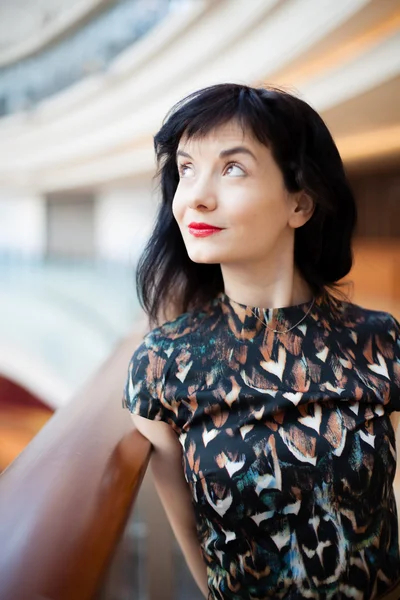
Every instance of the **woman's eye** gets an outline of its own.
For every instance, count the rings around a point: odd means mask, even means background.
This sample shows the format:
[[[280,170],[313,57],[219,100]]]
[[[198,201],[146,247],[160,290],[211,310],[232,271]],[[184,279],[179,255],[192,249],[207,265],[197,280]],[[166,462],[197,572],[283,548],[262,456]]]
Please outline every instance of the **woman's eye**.
[[[225,174],[231,175],[235,177],[245,175],[245,173],[242,167],[235,163],[230,163],[227,167],[225,171]]]
[[[246,174],[243,168],[239,165],[235,163],[229,163],[226,167],[223,174],[235,177],[240,177]],[[192,164],[187,163],[183,164],[177,164],[178,171],[180,178],[184,178],[193,177],[194,175]]]
[[[190,171],[191,173],[191,168],[189,164],[180,164],[182,165],[178,165],[178,170],[180,177],[189,177],[191,176]]]

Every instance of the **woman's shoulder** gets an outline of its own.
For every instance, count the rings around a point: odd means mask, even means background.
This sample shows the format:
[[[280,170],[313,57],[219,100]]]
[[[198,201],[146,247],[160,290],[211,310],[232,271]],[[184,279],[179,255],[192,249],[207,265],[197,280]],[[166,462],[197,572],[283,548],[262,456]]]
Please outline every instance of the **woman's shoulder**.
[[[180,346],[186,343],[190,343],[194,335],[200,334],[207,329],[207,322],[213,313],[213,306],[211,302],[210,304],[202,308],[192,310],[181,314],[173,319],[164,322],[151,330],[144,336],[143,343],[147,348],[151,347],[154,351],[158,348],[163,350]]]
[[[361,330],[366,329],[375,333],[391,333],[395,332],[398,336],[400,327],[398,322],[394,316],[389,312],[370,308],[357,304],[345,299],[331,298],[331,305],[336,318],[341,321],[342,325],[353,330]]]

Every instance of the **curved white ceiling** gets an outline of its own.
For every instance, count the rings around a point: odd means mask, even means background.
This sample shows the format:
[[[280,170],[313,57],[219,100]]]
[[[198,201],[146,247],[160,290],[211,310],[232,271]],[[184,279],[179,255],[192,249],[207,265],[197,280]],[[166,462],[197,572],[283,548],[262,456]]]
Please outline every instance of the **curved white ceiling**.
[[[116,0],[11,0],[0,0],[0,68],[21,59],[39,50],[57,38],[90,14],[94,10],[104,5],[112,3]]]
[[[0,121],[0,184],[27,184],[43,191],[98,185],[154,170],[152,138],[166,112],[174,102],[195,89],[220,81],[234,81],[254,84],[275,83],[293,88],[326,117],[338,144],[350,134],[342,129],[341,122],[351,122],[353,112],[357,111],[350,135],[359,136],[359,156],[366,157],[363,137],[382,129],[382,136],[400,125],[400,115],[395,103],[384,102],[388,110],[383,128],[380,116],[364,99],[372,96],[377,105],[393,91],[397,92],[400,72],[400,9],[397,0],[386,0],[377,4],[374,0],[349,0],[345,2],[322,0],[253,0],[250,12],[248,0],[220,0],[216,2],[198,0],[188,4],[185,11],[173,13],[145,37],[118,58],[104,76],[96,76],[45,102],[34,112],[7,117]],[[348,159],[357,160],[357,140],[353,139]],[[389,145],[391,153],[400,151],[400,142]]]

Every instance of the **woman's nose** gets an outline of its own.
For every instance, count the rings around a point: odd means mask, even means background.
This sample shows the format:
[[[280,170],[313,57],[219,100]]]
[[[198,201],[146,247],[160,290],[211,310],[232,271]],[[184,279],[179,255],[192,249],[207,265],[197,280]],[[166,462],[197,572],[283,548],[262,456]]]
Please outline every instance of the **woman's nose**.
[[[204,180],[202,181],[198,181],[192,188],[189,194],[188,204],[190,208],[197,210],[214,210],[217,204],[217,200],[215,191],[212,186],[208,180]]]

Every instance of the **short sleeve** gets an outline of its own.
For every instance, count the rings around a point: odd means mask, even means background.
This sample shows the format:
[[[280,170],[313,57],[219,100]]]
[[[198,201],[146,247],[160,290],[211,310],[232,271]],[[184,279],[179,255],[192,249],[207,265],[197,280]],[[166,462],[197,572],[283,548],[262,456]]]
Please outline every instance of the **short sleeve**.
[[[392,394],[390,405],[390,410],[395,411],[400,411],[400,325],[396,318],[390,315],[391,319],[391,325],[389,329],[390,334],[393,338],[394,342],[394,352],[392,368],[392,381],[394,386],[394,390]]]
[[[163,376],[165,365],[165,360],[161,353],[161,346],[154,343],[149,333],[142,343],[135,351],[129,363],[123,398],[123,406],[129,409],[131,413],[153,420],[165,420],[162,402],[163,386]]]

